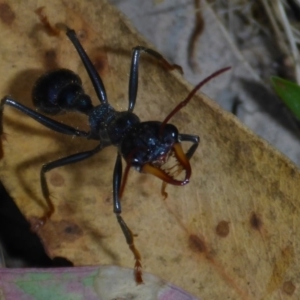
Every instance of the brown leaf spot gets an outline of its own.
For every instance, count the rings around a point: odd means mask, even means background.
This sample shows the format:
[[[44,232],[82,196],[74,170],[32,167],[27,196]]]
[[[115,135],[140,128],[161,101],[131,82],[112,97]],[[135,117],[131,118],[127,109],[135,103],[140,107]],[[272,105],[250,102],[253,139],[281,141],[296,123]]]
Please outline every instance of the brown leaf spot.
[[[57,228],[55,229],[63,234],[63,240],[69,241],[73,241],[77,239],[84,234],[82,230],[77,224],[64,220],[64,221],[57,222],[55,227]]]
[[[229,233],[229,222],[223,220],[221,221],[220,221],[216,227],[216,234],[220,236],[221,237],[226,237]]]
[[[76,235],[80,235],[82,233],[80,228],[75,224],[70,223],[72,224],[67,224],[64,229],[64,232],[67,234]]]
[[[262,226],[262,222],[259,216],[254,212],[252,212],[250,219],[250,224],[252,228],[256,230],[260,230]]]
[[[111,196],[107,196],[104,201],[106,202],[104,203],[109,203],[110,204],[112,200],[112,197]]]
[[[73,242],[75,241],[83,235],[83,230],[75,223],[67,220],[55,221],[48,220],[46,224],[40,229],[39,234],[46,250],[49,245],[58,245],[53,247],[58,247],[61,243],[61,241],[66,242]]]
[[[79,39],[80,39],[81,42],[84,42],[88,37],[87,31],[83,29],[79,30],[77,34]]]
[[[189,245],[192,250],[195,251],[202,253],[206,252],[207,250],[207,248],[204,241],[196,235],[195,234],[191,234],[189,237]]]
[[[64,184],[65,180],[64,180],[63,176],[62,176],[57,172],[52,172],[50,176],[50,180],[49,180],[52,185],[56,187],[60,187]]]
[[[42,23],[44,28],[48,35],[52,36],[56,36],[59,35],[59,30],[51,25],[45,12],[45,7],[39,7],[39,8],[35,10],[35,12],[38,16],[40,18],[40,22]]]
[[[0,3],[0,18],[2,22],[8,25],[11,25],[15,19],[16,17],[15,13],[13,11],[10,6],[6,3]]]
[[[46,50],[44,54],[44,63],[47,69],[51,69],[58,68],[57,59],[57,54],[55,50],[53,49],[48,49],[50,50]]]
[[[283,288],[282,286],[283,293],[284,291],[287,295],[291,296],[294,292],[296,288],[294,284],[290,281],[287,281],[283,283]]]
[[[106,55],[103,53],[96,53],[98,54],[93,57],[93,64],[97,71],[102,75],[105,73],[105,70],[107,66],[107,62]]]

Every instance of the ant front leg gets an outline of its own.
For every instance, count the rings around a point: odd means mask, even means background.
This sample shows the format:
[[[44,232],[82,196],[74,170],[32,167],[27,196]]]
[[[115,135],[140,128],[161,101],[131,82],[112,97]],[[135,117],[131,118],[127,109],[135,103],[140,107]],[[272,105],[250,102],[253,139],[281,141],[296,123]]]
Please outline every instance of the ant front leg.
[[[108,103],[107,97],[104,85],[101,78],[93,64],[81,44],[74,30],[69,28],[69,27],[64,24],[61,23],[57,25],[57,27],[63,29],[66,33],[67,36],[74,46],[82,61],[89,76],[99,100],[103,104]]]
[[[48,172],[53,169],[81,161],[86,159],[92,156],[102,150],[105,146],[104,144],[99,144],[98,146],[91,150],[71,155],[43,165],[40,174],[41,185],[43,196],[44,197],[46,201],[48,206],[48,210],[40,219],[40,223],[36,225],[37,228],[33,229],[36,231],[49,219],[54,212],[55,211],[54,206],[50,198],[50,195],[45,175]]]
[[[139,251],[135,248],[134,241],[134,236],[132,232],[127,225],[124,220],[121,216],[122,208],[121,210],[120,196],[122,177],[122,157],[118,153],[115,165],[113,177],[113,197],[114,213],[116,214],[117,220],[120,226],[125,237],[127,243],[134,256],[135,260],[135,279],[137,284],[143,283],[142,276],[142,272],[141,257]]]
[[[179,140],[182,141],[190,142],[194,143],[192,145],[185,154],[188,159],[190,160],[194,154],[196,150],[197,149],[200,142],[200,140],[199,136],[186,134],[179,134]]]
[[[130,71],[129,86],[129,102],[128,111],[132,112],[134,108],[136,100],[138,87],[138,75],[139,61],[141,52],[145,52],[153,57],[162,63],[164,67],[168,70],[172,70],[177,69],[181,74],[183,73],[182,69],[179,65],[173,64],[173,65],[168,62],[161,54],[154,50],[149,48],[146,48],[141,46],[137,46],[133,48]]]

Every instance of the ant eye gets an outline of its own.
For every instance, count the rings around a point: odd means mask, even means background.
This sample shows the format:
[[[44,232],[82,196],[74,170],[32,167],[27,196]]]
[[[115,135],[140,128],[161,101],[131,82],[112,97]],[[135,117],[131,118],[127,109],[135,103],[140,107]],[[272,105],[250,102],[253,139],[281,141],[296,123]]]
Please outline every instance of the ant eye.
[[[173,144],[174,142],[178,142],[178,131],[176,127],[174,125],[170,124],[165,124],[167,125],[163,128],[162,137],[163,142],[169,144]]]

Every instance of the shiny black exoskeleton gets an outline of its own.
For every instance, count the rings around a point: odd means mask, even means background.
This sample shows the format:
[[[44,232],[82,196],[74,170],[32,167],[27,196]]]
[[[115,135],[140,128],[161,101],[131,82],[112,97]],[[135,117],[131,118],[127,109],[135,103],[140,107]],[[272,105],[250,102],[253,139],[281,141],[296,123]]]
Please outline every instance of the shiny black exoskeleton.
[[[8,96],[4,97],[1,102],[0,113],[0,129],[2,134],[2,121],[4,106],[9,105],[19,110],[48,128],[57,132],[68,135],[84,137],[90,139],[99,140],[99,144],[92,150],[74,154],[43,165],[40,175],[43,195],[47,202],[49,209],[42,218],[43,222],[51,216],[54,211],[54,207],[50,199],[45,174],[52,169],[77,162],[88,158],[99,152],[105,147],[113,145],[119,148],[113,175],[113,202],[115,214],[129,246],[135,257],[135,276],[138,283],[142,282],[140,255],[134,245],[133,235],[121,216],[121,205],[120,200],[124,187],[129,168],[133,167],[141,172],[150,173],[160,178],[165,182],[176,185],[183,185],[188,183],[191,173],[189,161],[198,146],[199,137],[194,135],[180,134],[175,126],[167,123],[167,119],[163,122],[156,121],[140,122],[139,118],[132,112],[135,105],[138,87],[138,70],[140,53],[145,52],[166,63],[162,56],[154,50],[138,46],[133,49],[130,73],[129,88],[129,103],[127,111],[117,112],[108,102],[105,89],[101,79],[79,41],[74,31],[66,27],[66,34],[75,47],[89,75],[100,102],[99,106],[94,106],[89,96],[84,93],[81,80],[78,75],[68,69],[61,69],[48,72],[38,79],[33,89],[32,95],[33,101],[39,112],[29,109]],[[53,115],[64,111],[76,111],[86,114],[89,119],[90,132],[86,132],[53,120],[40,112]],[[186,172],[184,180],[177,180],[160,167],[168,160],[170,155],[174,155],[180,167]],[[187,153],[183,152],[180,145],[183,140],[193,143]],[[124,177],[122,182],[122,155],[127,164]],[[177,108],[173,115],[181,108]],[[193,89],[193,94],[197,91]]]

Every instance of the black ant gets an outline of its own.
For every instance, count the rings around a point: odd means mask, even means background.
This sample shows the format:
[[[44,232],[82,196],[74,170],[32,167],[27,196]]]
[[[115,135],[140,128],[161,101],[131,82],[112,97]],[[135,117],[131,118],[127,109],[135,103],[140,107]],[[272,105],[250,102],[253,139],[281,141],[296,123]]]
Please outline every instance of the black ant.
[[[105,147],[112,145],[116,146],[118,150],[113,176],[113,207],[119,224],[135,259],[135,279],[137,283],[142,283],[142,275],[141,256],[135,247],[133,234],[121,216],[121,199],[130,167],[134,167],[138,171],[144,173],[150,173],[162,179],[164,183],[182,186],[188,183],[191,175],[191,167],[189,161],[197,149],[199,142],[199,136],[179,133],[177,128],[168,122],[178,111],[188,103],[195,94],[206,82],[229,69],[225,68],[214,73],[198,84],[190,93],[185,100],[179,103],[166,118],[163,122],[157,121],[151,121],[141,122],[133,112],[136,100],[138,87],[138,73],[139,61],[141,52],[146,52],[163,63],[171,70],[179,66],[168,64],[164,58],[157,52],[151,49],[138,46],[133,48],[129,80],[129,103],[127,111],[117,112],[108,102],[106,92],[102,80],[82,46],[74,30],[64,25],[60,25],[66,32],[67,36],[73,44],[79,55],[86,69],[100,102],[98,106],[93,106],[90,97],[84,93],[81,80],[78,75],[68,69],[60,69],[48,72],[41,76],[36,82],[33,88],[32,95],[34,105],[43,113],[54,115],[66,111],[77,111],[87,115],[89,119],[90,131],[86,132],[58,122],[24,106],[8,96],[2,99],[0,109],[0,133],[4,133],[2,122],[4,106],[8,105],[13,107],[27,115],[51,130],[64,134],[98,140],[99,144],[92,150],[74,154],[43,165],[40,174],[42,192],[49,209],[41,219],[41,226],[54,213],[54,207],[50,199],[45,174],[55,168],[81,161],[90,157],[101,151]],[[167,161],[171,155],[175,156],[179,169],[175,175],[161,168]],[[184,153],[181,146],[181,142],[192,142],[191,147]],[[181,170],[185,171],[184,179],[180,180],[174,178]],[[122,181],[122,155],[127,164]]]

